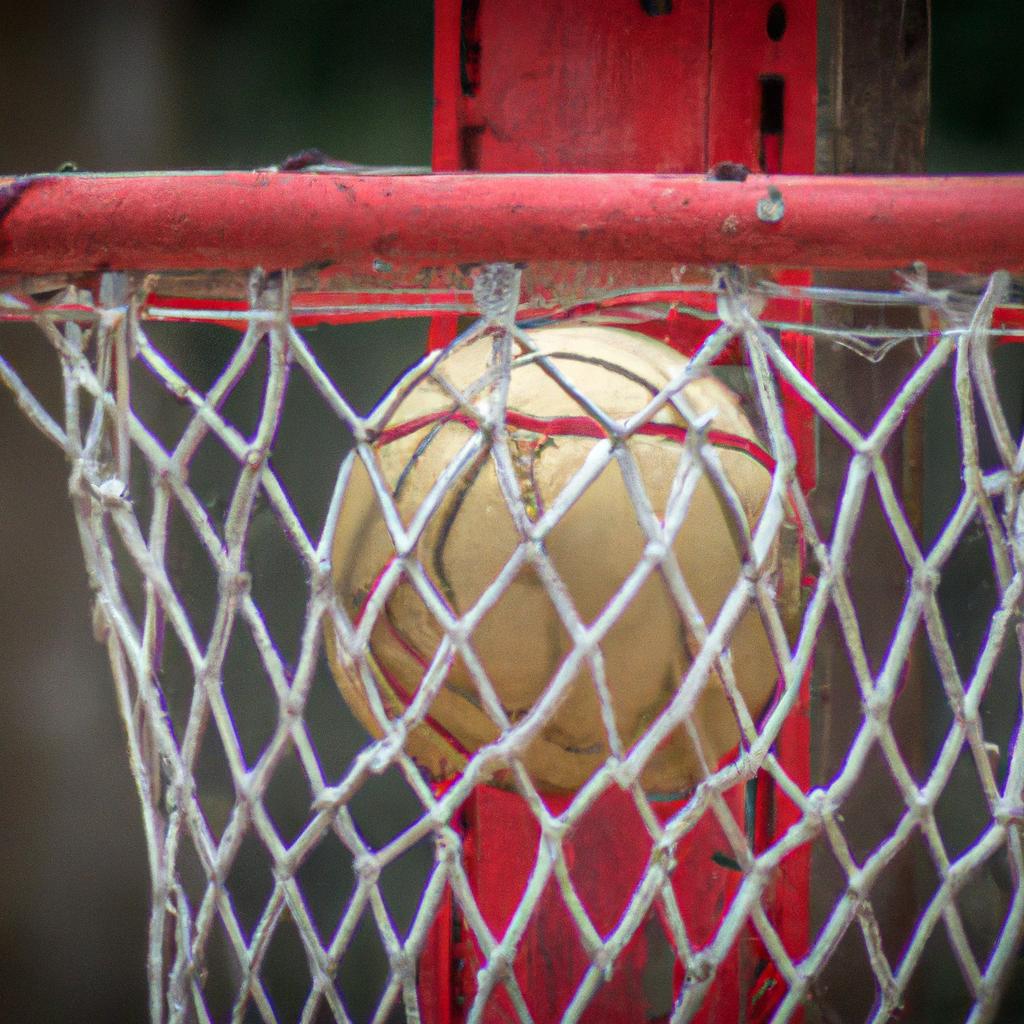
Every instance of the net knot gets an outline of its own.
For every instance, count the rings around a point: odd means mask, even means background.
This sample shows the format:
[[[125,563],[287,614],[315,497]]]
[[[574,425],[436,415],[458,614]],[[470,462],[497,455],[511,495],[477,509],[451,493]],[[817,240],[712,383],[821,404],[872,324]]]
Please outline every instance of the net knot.
[[[251,471],[257,471],[261,470],[268,456],[268,450],[266,446],[254,445],[245,453],[244,462],[246,467]]]
[[[995,821],[1002,826],[1017,828],[1024,824],[1024,804],[1003,798],[996,803],[994,814]]]
[[[120,328],[125,322],[126,310],[123,306],[100,310],[98,323],[101,331],[106,332],[113,332]]]
[[[866,716],[880,723],[884,723],[888,718],[891,705],[891,700],[884,696],[877,694],[872,694],[864,703],[864,711]]]
[[[462,843],[457,833],[447,826],[443,826],[435,833],[435,859],[438,864],[451,865],[457,862],[461,851]]]
[[[400,949],[393,952],[389,958],[389,964],[394,977],[402,981],[409,981],[415,979],[415,961],[405,949]]]
[[[652,539],[647,542],[644,551],[644,556],[648,559],[658,564],[663,563],[667,553],[667,545],[661,540],[656,540]]]
[[[520,294],[520,270],[512,263],[496,263],[484,266],[478,272],[473,283],[473,292],[474,298],[482,314],[491,322],[509,323],[514,317]]]
[[[616,954],[608,949],[607,946],[602,945],[595,950],[592,957],[592,963],[600,972],[604,981],[609,981],[613,972]]]
[[[252,581],[251,574],[246,571],[237,571],[224,573],[220,579],[221,591],[226,596],[230,595],[236,598],[244,597],[250,591]]]
[[[921,565],[914,570],[912,578],[912,587],[917,591],[925,595],[929,595],[933,594],[937,591],[940,581],[940,573],[933,567],[926,565]]]
[[[918,790],[916,790],[912,797],[907,801],[908,808],[914,820],[920,821],[924,821],[930,818],[933,810],[933,803]]]
[[[512,959],[508,951],[503,947],[495,947],[491,952],[484,967],[477,972],[477,987],[481,988],[486,986],[490,977],[501,979],[510,976],[512,972]]]
[[[280,703],[280,711],[282,719],[290,721],[301,721],[305,710],[305,696],[294,689],[289,689],[286,698]]]
[[[675,869],[677,863],[675,853],[674,846],[662,840],[652,848],[650,862],[653,869],[663,872],[666,876],[671,874]]]
[[[366,885],[377,885],[381,872],[381,865],[375,856],[368,854],[357,854],[353,861],[353,868],[360,881]]]
[[[767,556],[759,558],[755,557],[745,558],[742,564],[741,577],[737,583],[737,588],[748,597],[753,598],[755,594],[757,582],[761,579],[772,575],[776,569]]]
[[[738,334],[758,328],[757,318],[763,310],[766,302],[766,296],[749,292],[738,268],[732,267],[722,272],[719,277],[716,310],[719,318],[726,327]]]
[[[130,508],[131,504],[127,497],[128,490],[126,482],[115,476],[111,476],[100,480],[94,473],[84,472],[83,477],[88,487],[96,499],[106,508],[118,508],[125,509]]]
[[[109,609],[106,601],[101,594],[97,594],[93,607],[92,622],[93,635],[97,642],[105,643],[110,635],[112,628]]]
[[[624,791],[628,790],[634,785],[644,765],[636,766],[629,760],[620,760],[615,757],[610,757],[605,763],[605,769],[615,784]]]
[[[804,812],[805,819],[810,823],[820,827],[830,810],[830,801],[829,794],[821,788],[816,788],[807,794]]]
[[[395,761],[406,739],[406,730],[400,720],[393,720],[390,725],[388,734],[374,744],[368,766],[371,773],[379,775],[384,773]]]
[[[867,902],[867,891],[865,888],[864,871],[857,871],[849,878],[846,891],[846,896],[856,909],[858,913]]]
[[[328,558],[320,558],[312,565],[311,588],[314,596],[318,598],[328,598],[332,592],[333,587],[331,577],[331,564]]]
[[[470,629],[463,620],[457,619],[448,625],[446,631],[453,645],[457,648],[466,644],[470,634]]]
[[[569,829],[568,823],[563,818],[554,818],[546,816],[542,822],[542,829],[545,839],[551,844],[552,848],[556,848],[561,845]]]
[[[689,984],[700,984],[709,980],[714,972],[714,965],[707,957],[701,954],[697,954],[689,961],[686,971],[686,982]]]

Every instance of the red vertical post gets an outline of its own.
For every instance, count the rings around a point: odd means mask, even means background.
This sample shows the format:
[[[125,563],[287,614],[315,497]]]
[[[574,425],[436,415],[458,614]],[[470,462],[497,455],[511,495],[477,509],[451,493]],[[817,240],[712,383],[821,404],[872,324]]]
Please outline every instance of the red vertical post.
[[[814,172],[817,118],[817,2],[763,2],[723,8],[712,24],[709,153],[712,162],[737,161],[768,174],[805,174]],[[767,913],[791,957],[797,959],[806,953],[809,935],[810,850],[802,847],[781,865]],[[795,783],[806,791],[810,785],[810,671],[808,667],[798,699],[781,730],[775,749],[780,762]],[[816,483],[816,423],[812,410],[788,384],[779,382],[785,425],[797,453],[797,480],[806,494]],[[785,993],[784,982],[765,956],[752,927],[745,974],[753,981],[745,996],[747,1021],[767,1021]],[[765,848],[786,831],[801,815],[764,773],[758,777],[755,852]],[[784,351],[809,380],[814,380],[814,338],[796,331],[782,331],[779,340]],[[783,322],[808,322],[812,314],[807,302],[779,301],[767,313]],[[810,271],[784,271],[778,278],[785,284],[811,284]]]
[[[434,169],[500,172],[575,171],[703,172],[722,162],[744,164],[752,171],[811,173],[814,168],[816,101],[816,1],[723,3],[712,0],[661,3],[633,0],[580,5],[576,0],[435,0]],[[500,937],[520,899],[537,852],[538,826],[524,801],[514,794],[480,786],[463,811],[466,865],[483,918]],[[650,840],[629,795],[613,790],[599,800],[565,843],[571,878],[600,934],[612,931],[649,860]],[[514,967],[532,1016],[540,1024],[559,1019],[589,963],[555,884],[549,883],[523,941]],[[583,1018],[603,1022],[667,1019],[682,977],[664,969],[667,935],[656,915],[639,931]],[[673,885],[693,944],[710,942],[741,878],[717,823],[710,814],[679,846]],[[424,1013],[429,1024],[456,1024],[471,1003],[480,957],[449,901],[421,966]],[[699,1018],[703,1023],[766,1020],[780,995],[751,932],[721,967]],[[728,801],[741,827],[749,823],[745,802],[755,801],[756,845],[763,848],[793,819],[764,776],[745,794],[737,790]],[[802,954],[807,930],[806,894],[808,861],[787,865],[777,886],[787,899],[787,915],[771,913],[791,954]],[[778,751],[794,780],[807,786],[809,767],[806,686],[802,701],[779,738]],[[814,423],[794,393],[783,391],[786,420],[801,457],[801,484],[813,485]],[[805,372],[814,372],[809,339],[787,331],[781,342]],[[485,1021],[513,1019],[506,994],[498,990],[488,1004]],[[437,319],[431,333],[430,345],[442,344],[455,333],[454,318]],[[692,331],[681,317],[664,339],[685,348],[690,340],[672,333]],[[426,992],[428,985],[449,983],[454,993],[439,998]],[[660,805],[666,818],[680,805]]]

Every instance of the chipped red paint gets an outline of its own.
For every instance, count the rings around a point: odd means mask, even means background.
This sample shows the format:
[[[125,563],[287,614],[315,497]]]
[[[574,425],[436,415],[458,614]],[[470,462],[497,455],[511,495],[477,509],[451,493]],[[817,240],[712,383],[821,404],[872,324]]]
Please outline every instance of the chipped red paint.
[[[116,177],[65,175],[36,179],[0,223],[0,274],[84,273],[105,270],[173,270],[319,268],[379,282],[380,290],[411,282],[424,270],[501,260],[557,264],[588,262],[654,263],[664,267],[729,263],[824,268],[888,268],[905,265],[909,253],[933,270],[1024,270],[1024,177],[932,178],[828,178],[750,175],[745,182],[711,182],[702,175],[582,174],[449,174],[384,177],[276,172],[231,173]],[[756,211],[772,187],[778,190],[785,209],[778,223],[763,222]]]

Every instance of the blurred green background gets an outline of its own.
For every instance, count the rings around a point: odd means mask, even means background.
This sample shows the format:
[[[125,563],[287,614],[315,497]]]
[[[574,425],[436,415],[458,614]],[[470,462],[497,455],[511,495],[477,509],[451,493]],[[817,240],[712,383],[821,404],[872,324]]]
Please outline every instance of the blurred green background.
[[[171,2],[38,0],[37,4],[6,4],[0,43],[0,174],[47,171],[71,160],[82,169],[247,168],[277,163],[289,154],[313,145],[341,158],[364,163],[429,164],[430,149],[432,14],[429,0],[377,2],[333,0]],[[0,395],[0,866],[0,1021],[144,1021],[146,1017],[144,958],[148,882],[142,836],[104,653],[91,637],[89,596],[68,502],[64,462]],[[1018,83],[1021,6],[1014,0],[933,0],[934,80],[929,165],[933,172],[1024,170],[1024,116]],[[22,351],[19,368],[55,396],[58,383],[50,357]],[[395,368],[389,366],[375,386],[385,388]]]

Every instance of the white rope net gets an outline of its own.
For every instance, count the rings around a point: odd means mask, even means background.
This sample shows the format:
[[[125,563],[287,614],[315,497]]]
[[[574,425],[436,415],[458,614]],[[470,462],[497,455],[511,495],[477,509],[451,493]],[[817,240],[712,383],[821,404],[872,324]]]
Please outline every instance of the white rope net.
[[[221,310],[153,299],[149,280],[108,273],[94,292],[73,285],[1,296],[0,333],[33,325],[59,356],[65,407],[48,411],[4,358],[0,374],[22,410],[66,455],[99,638],[107,647],[147,838],[153,889],[148,964],[153,1021],[712,1020],[998,1019],[1013,999],[1024,918],[1024,749],[1019,727],[1024,462],[1014,328],[996,320],[1019,301],[1009,276],[935,283],[909,275],[892,291],[764,283],[733,270],[639,295],[595,294],[573,310],[522,309],[519,269],[498,264],[475,273],[472,296],[440,304],[396,293],[386,308],[340,297],[302,304],[290,276],[251,274],[246,301]],[[537,338],[540,319],[632,326],[682,317],[705,325],[695,351],[626,416],[610,413]],[[617,590],[591,616],[553,553],[555,531],[610,466],[615,468],[641,539]],[[652,578],[660,580],[689,652],[642,730],[624,734],[609,638]],[[505,565],[468,600],[455,602],[420,540],[484,465],[515,534]],[[543,692],[530,707],[513,709],[475,631],[528,568],[563,635]],[[590,422],[585,455],[539,508],[524,488],[510,380],[528,362]],[[400,421],[399,406],[425,380],[436,382],[462,432],[410,511],[382,463],[381,438]],[[582,677],[604,730],[584,779],[555,800],[529,752],[574,695]],[[707,615],[676,543],[701,486],[713,493],[735,544],[736,567],[714,615]],[[691,386],[717,372],[740,394],[767,481],[759,515],[748,516],[713,416],[693,406]],[[358,607],[338,589],[334,536],[359,473],[392,552]],[[390,378],[367,379],[358,358],[394,369],[423,340],[397,319],[348,335],[306,321],[457,311],[474,319],[377,406]],[[634,823],[641,863],[604,866],[627,889],[600,904],[573,845],[596,823],[611,791]],[[466,762],[439,785],[411,738],[433,729],[456,670],[489,732],[479,747],[451,740]],[[386,691],[380,635],[403,592],[429,618],[438,642],[418,655],[422,678],[400,701]],[[489,779],[504,786],[529,824],[529,863],[515,861],[515,836],[501,835],[510,860],[481,868],[486,824],[467,823],[466,804]],[[679,423],[668,499],[649,495],[635,441]],[[695,773],[664,803],[643,774],[673,735],[685,737]],[[734,643],[748,618],[759,622],[774,689],[752,702]],[[541,992],[530,964],[543,914],[556,914],[568,966]],[[820,438],[819,492],[805,494],[792,435],[796,406]],[[924,510],[892,452],[926,421]],[[725,754],[703,735],[699,701],[711,687],[727,700],[732,738]],[[485,346],[482,375],[459,390],[444,368],[470,346]],[[812,781],[785,730],[806,710],[810,677]],[[815,340],[820,366],[812,384],[783,342],[789,331]],[[602,1009],[601,998],[632,971],[649,1005]],[[353,689],[356,715],[341,698],[325,657],[325,631]],[[839,401],[888,381],[870,416]],[[525,662],[538,639],[518,620],[511,645]],[[862,376],[828,378],[829,358]],[[499,901],[486,879],[516,879]],[[779,309],[806,312],[790,324],[772,318]],[[388,336],[414,339],[388,356]],[[795,572],[802,599],[783,600]]]

